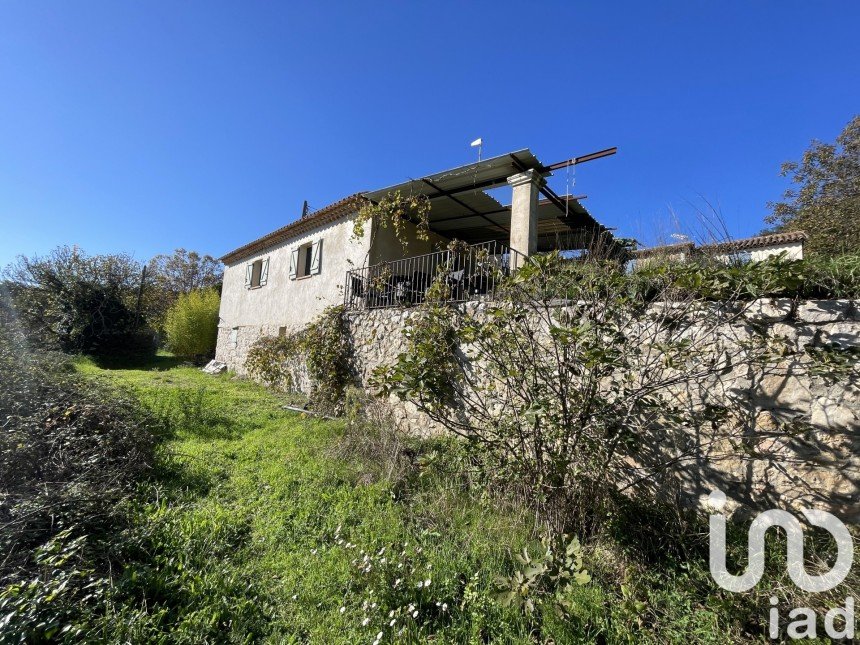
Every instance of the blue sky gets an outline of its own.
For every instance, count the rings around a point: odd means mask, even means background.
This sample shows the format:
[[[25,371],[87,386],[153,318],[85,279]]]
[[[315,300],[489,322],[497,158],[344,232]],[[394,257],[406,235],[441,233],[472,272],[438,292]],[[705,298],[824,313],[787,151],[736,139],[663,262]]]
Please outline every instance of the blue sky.
[[[317,208],[344,196],[472,161],[471,139],[483,136],[485,157],[528,146],[545,164],[615,145],[620,154],[578,167],[572,192],[589,195],[584,204],[604,223],[648,243],[672,230],[671,211],[685,223],[703,199],[718,204],[733,236],[758,233],[769,200],[778,198],[787,183],[777,175],[781,161],[799,157],[812,138],[832,140],[860,107],[860,2],[514,2],[468,3],[98,2],[4,1],[0,11],[0,267],[19,253],[43,253],[62,243],[78,244],[89,252],[127,251],[142,259],[180,246],[218,255],[298,217],[304,199]],[[550,181],[557,192],[566,192],[568,178],[562,173]]]

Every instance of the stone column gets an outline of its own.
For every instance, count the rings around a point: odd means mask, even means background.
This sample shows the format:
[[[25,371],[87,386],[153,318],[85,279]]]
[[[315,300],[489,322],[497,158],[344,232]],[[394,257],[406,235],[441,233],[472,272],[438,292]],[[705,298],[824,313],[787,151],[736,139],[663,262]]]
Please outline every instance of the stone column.
[[[541,175],[534,170],[529,170],[512,176],[507,179],[513,190],[511,210],[510,241],[509,245],[511,249],[527,256],[537,252],[537,221],[539,188],[546,182]],[[515,256],[511,258],[511,268],[516,270],[522,263],[522,258]]]

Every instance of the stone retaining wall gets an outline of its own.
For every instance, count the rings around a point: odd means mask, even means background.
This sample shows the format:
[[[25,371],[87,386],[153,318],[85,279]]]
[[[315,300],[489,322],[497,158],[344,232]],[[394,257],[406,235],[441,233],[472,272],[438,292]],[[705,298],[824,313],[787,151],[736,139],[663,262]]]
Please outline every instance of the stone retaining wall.
[[[739,365],[715,387],[711,384],[692,384],[677,395],[690,397],[713,396],[715,391],[738,394],[748,402],[733,420],[734,427],[723,436],[696,432],[687,437],[687,442],[700,442],[701,450],[690,460],[655,485],[679,491],[691,499],[704,497],[716,486],[728,493],[736,508],[743,509],[790,505],[825,508],[852,522],[860,522],[860,388],[857,383],[831,382],[809,370],[813,363],[806,346],[830,344],[860,348],[860,312],[854,302],[843,300],[797,302],[789,299],[765,299],[751,303],[744,315],[749,322],[765,327],[769,336],[786,347],[780,361],[765,370],[750,370],[747,365]],[[393,362],[407,347],[402,328],[416,312],[408,309],[380,309],[347,314],[358,379],[365,385],[376,366]],[[392,399],[391,403],[401,426],[414,434],[427,435],[441,430],[413,405]],[[810,422],[816,430],[801,436],[789,436],[778,428],[795,418]],[[667,456],[679,448],[668,438],[654,437],[660,455]],[[736,446],[739,432],[753,451],[747,455]],[[469,303],[462,306],[480,310],[483,304]],[[736,335],[741,336],[746,332],[737,328]]]

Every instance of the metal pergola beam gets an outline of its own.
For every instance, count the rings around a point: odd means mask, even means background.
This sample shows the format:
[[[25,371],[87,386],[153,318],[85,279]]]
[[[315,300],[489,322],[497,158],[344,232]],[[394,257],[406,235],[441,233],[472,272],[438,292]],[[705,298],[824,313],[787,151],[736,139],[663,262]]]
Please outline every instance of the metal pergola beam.
[[[555,170],[609,156],[616,154],[618,149],[617,147],[612,147],[603,150],[573,158],[546,166],[541,168],[541,172],[551,172]]]
[[[421,180],[435,190],[436,190],[456,203],[472,212],[475,216],[479,216],[492,225],[497,227],[507,234],[509,231],[499,224],[491,220],[482,213],[477,210],[456,197],[445,190],[440,188],[428,179],[425,178]]]

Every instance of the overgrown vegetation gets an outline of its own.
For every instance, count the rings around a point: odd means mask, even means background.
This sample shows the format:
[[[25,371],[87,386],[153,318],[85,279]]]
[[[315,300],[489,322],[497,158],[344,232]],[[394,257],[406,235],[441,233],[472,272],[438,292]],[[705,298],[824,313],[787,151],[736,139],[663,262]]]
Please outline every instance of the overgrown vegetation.
[[[283,411],[278,395],[245,381],[208,377],[191,368],[162,368],[163,361],[149,370],[104,371],[84,362],[79,368],[130,385],[153,415],[172,424],[151,477],[131,507],[130,526],[122,534],[105,611],[96,615],[94,638],[105,641],[399,643],[427,642],[592,643],[733,643],[760,640],[773,588],[784,602],[802,604],[810,599],[794,597],[785,573],[784,545],[770,545],[768,572],[759,592],[740,595],[718,590],[708,574],[705,531],[694,516],[675,514],[665,507],[618,500],[604,532],[571,548],[572,538],[557,545],[536,523],[523,493],[483,476],[463,442],[444,439],[421,440],[397,433],[384,405],[350,390],[348,420],[329,422]],[[746,546],[744,526],[730,536],[731,561],[742,561]],[[552,581],[565,571],[575,578],[569,589]],[[829,596],[811,601],[810,606],[830,603]],[[506,581],[518,581],[512,598]],[[836,594],[855,590],[843,585]]]
[[[152,468],[127,477],[145,475],[130,497],[123,493],[106,516],[92,518],[101,529],[64,533],[59,526],[18,553],[30,568],[4,580],[0,641],[19,642],[24,625],[37,625],[51,641],[160,642],[252,642],[401,643],[406,642],[733,643],[760,639],[771,589],[795,605],[809,600],[792,597],[779,544],[770,549],[769,572],[760,593],[740,595],[717,590],[709,575],[703,529],[693,517],[619,498],[602,532],[576,546],[572,538],[557,542],[536,523],[526,492],[487,476],[463,442],[446,439],[420,440],[397,432],[387,407],[355,390],[348,390],[345,421],[323,421],[284,411],[279,395],[246,381],[210,376],[161,356],[135,369],[105,370],[84,359],[76,365],[89,377],[105,378],[131,392],[146,410],[145,419],[161,430]],[[745,532],[730,537],[733,562],[744,558]],[[16,443],[4,445],[4,458],[18,450]],[[809,604],[828,604],[830,596]]]
[[[88,256],[76,247],[60,247],[44,257],[29,258],[22,256],[6,270],[7,294],[13,301],[18,315],[29,336],[36,341],[64,351],[106,354],[141,351],[154,351],[153,335],[146,327],[136,304],[141,268],[127,255]]]
[[[784,297],[802,299],[827,299],[831,298],[854,299],[860,297],[860,253],[830,257],[816,256],[802,260],[791,260],[782,255],[770,257],[762,261],[743,264],[720,262],[703,258],[697,261],[679,262],[653,260],[636,269],[625,281],[625,287],[647,301],[660,298],[683,299],[694,297],[712,301],[745,301],[761,297]],[[572,263],[566,270],[554,271],[550,278],[559,297],[567,297],[567,291],[574,283],[576,268]]]
[[[299,386],[299,380],[306,376],[309,381],[311,389],[310,401],[315,409],[325,413],[342,411],[345,389],[353,380],[351,365],[351,348],[346,331],[342,307],[330,307],[305,329],[280,337],[262,337],[249,350],[245,365],[249,373],[263,382],[286,391],[296,390]]]
[[[636,485],[670,464],[676,465],[703,448],[683,441],[684,428],[718,427],[744,412],[742,399],[710,400],[704,405],[694,404],[695,388],[712,385],[736,363],[764,364],[768,357],[767,339],[753,334],[734,338],[729,329],[741,316],[742,307],[735,306],[746,282],[724,283],[721,276],[666,265],[629,277],[612,261],[566,262],[556,254],[535,256],[508,281],[499,297],[481,310],[428,303],[422,315],[413,318],[406,334],[410,344],[393,365],[380,367],[374,377],[383,392],[411,402],[446,429],[462,437],[487,478],[523,486],[531,503],[555,536],[570,532],[583,537],[601,529],[616,490]],[[719,287],[720,305],[704,300],[702,292]],[[686,279],[710,276],[714,287],[701,280],[684,283]],[[663,455],[654,445],[664,445]]]
[[[97,621],[91,614],[106,597],[109,585],[111,549],[124,518],[122,507],[132,496],[137,482],[153,467],[154,424],[132,398],[104,385],[79,378],[62,355],[31,350],[7,309],[0,316],[0,408],[0,554],[0,642],[38,642],[86,637]]]
[[[158,254],[147,263],[147,282],[143,294],[144,309],[149,324],[161,333],[167,313],[181,295],[200,290],[212,290],[220,294],[223,277],[223,268],[219,261],[208,255],[180,248],[169,254]]]
[[[171,308],[167,311],[164,324],[168,348],[175,354],[180,356],[204,358],[214,355],[217,340],[220,300],[219,294],[213,288],[203,290],[194,290],[179,296]]]
[[[429,215],[431,207],[430,201],[425,195],[419,194],[404,195],[399,190],[388,194],[375,203],[365,200],[353,222],[353,237],[358,238],[364,235],[365,227],[369,222],[375,227],[392,228],[396,238],[400,243],[404,251],[408,248],[409,236],[407,232],[414,226],[416,239],[425,241],[429,239]]]
[[[20,256],[4,270],[3,288],[7,297],[13,301],[21,325],[33,341],[71,353],[85,353],[109,356],[155,353],[157,334],[163,334],[166,312],[181,295],[200,288],[218,290],[221,280],[221,267],[213,258],[179,249],[169,256],[159,254],[146,267],[127,254],[88,255],[77,247],[62,246],[43,256]],[[209,344],[210,325],[206,325],[202,339],[193,341],[198,344]]]

